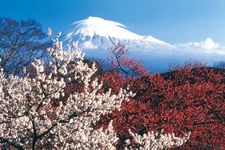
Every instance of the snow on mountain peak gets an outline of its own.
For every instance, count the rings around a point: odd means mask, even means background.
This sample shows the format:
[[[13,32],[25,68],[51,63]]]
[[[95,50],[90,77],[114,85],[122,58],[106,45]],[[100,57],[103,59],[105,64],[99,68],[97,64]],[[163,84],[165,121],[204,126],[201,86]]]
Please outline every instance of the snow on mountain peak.
[[[102,18],[98,17],[89,16],[87,19],[82,20],[74,22],[74,24],[81,23],[81,24],[92,25],[96,25],[101,26],[101,25],[105,26],[107,25],[112,26],[116,26],[125,27],[123,24],[113,21],[106,20]]]
[[[113,46],[119,43],[119,42],[124,44],[128,47],[133,48],[154,48],[163,47],[167,48],[172,46],[171,45],[165,42],[159,40],[151,36],[142,36],[127,30],[125,26],[123,24],[113,21],[106,20],[102,18],[90,16],[86,19],[74,22],[72,25],[72,30],[66,35],[65,40],[66,41],[70,43],[71,42],[77,42],[80,47],[83,48],[87,49],[100,48],[108,48]]]
[[[79,21],[73,23],[78,29],[76,30],[76,34],[80,33],[80,34],[92,36],[97,35],[105,37],[109,36],[112,37],[122,39],[135,39],[140,38],[139,36],[125,29],[124,30],[125,26],[122,24],[117,22],[111,21],[106,20],[98,17],[88,17],[87,19]]]

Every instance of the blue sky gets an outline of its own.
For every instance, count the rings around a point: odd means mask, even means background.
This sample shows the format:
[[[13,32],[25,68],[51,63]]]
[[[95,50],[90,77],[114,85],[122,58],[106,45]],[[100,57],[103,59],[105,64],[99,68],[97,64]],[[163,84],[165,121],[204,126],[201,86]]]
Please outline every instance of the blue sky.
[[[9,17],[16,19],[24,19],[31,18],[35,19],[42,24],[44,28],[51,27],[53,30],[58,31],[63,30],[69,24],[75,21],[87,18],[89,16],[95,16],[120,22],[126,25],[128,29],[139,34],[148,34],[165,41],[173,44],[178,43],[182,43],[192,41],[202,41],[208,37],[212,37],[217,42],[225,46],[225,0],[0,0],[0,16]]]

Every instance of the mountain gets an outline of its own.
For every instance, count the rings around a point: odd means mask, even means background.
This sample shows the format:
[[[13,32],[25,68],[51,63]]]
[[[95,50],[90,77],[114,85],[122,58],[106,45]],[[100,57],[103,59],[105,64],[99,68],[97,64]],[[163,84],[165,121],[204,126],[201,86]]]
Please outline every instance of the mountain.
[[[125,45],[129,48],[133,48],[138,49],[136,48],[153,49],[162,49],[172,48],[173,46],[167,43],[157,39],[151,36],[145,36],[139,35],[128,30],[126,28],[123,24],[116,22],[107,20],[97,17],[89,17],[86,19],[75,22],[70,26],[69,31],[66,35],[64,41],[67,43],[71,43],[75,42],[78,46],[84,49],[98,49],[96,48],[106,49],[118,44],[119,43],[121,43]]]

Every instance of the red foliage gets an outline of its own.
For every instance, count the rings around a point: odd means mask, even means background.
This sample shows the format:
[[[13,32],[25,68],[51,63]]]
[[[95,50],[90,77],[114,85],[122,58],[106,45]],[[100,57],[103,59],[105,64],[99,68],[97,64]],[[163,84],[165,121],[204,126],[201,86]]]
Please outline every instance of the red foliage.
[[[109,50],[112,54],[112,56],[108,58],[112,65],[114,71],[120,72],[125,75],[128,76],[136,76],[134,77],[141,76],[145,76],[149,75],[148,71],[145,68],[141,62],[136,60],[137,59],[132,58],[128,58],[126,55],[128,51],[128,50],[124,44],[118,43],[117,45],[109,49]]]
[[[190,149],[221,149],[225,148],[225,130],[224,126],[225,120],[225,83],[224,81],[225,75],[224,71],[222,72],[211,69],[199,64],[192,65],[188,63],[186,66],[177,68],[168,73],[151,75],[145,77],[124,79],[122,74],[114,73],[107,73],[103,75],[102,79],[108,87],[112,88],[117,92],[120,87],[128,85],[133,92],[137,92],[135,98],[129,102],[124,102],[122,106],[122,111],[116,111],[109,116],[114,119],[114,126],[122,142],[127,138],[131,138],[128,132],[128,127],[140,134],[142,134],[148,131],[159,131],[163,129],[167,133],[174,132],[177,136],[181,136],[185,133],[191,131],[191,139],[181,148]]]
[[[191,135],[190,140],[180,148],[183,149],[225,149],[225,130],[224,126],[225,122],[225,71],[216,70],[213,68],[209,68],[199,64],[187,64],[181,67],[179,66],[167,73],[161,74],[143,74],[140,77],[128,76],[118,72],[106,72],[99,75],[100,79],[104,82],[102,92],[111,88],[113,92],[117,93],[121,87],[124,88],[128,86],[132,91],[136,93],[135,97],[128,102],[123,102],[121,111],[115,111],[111,114],[104,116],[100,124],[104,124],[107,125],[108,121],[112,119],[114,120],[113,125],[120,139],[119,146],[122,146],[125,139],[131,138],[128,131],[129,127],[134,132],[142,134],[148,131],[159,131],[163,130],[168,133],[174,132],[178,137],[190,131]],[[70,93],[75,91],[79,91],[82,86],[77,83],[70,83],[65,93]]]
[[[105,72],[100,78],[101,82],[102,80],[104,84],[103,87],[103,89],[108,90],[110,88],[111,88],[113,92],[118,93],[120,89],[121,88],[125,86],[127,82],[123,75],[121,73],[115,72]]]

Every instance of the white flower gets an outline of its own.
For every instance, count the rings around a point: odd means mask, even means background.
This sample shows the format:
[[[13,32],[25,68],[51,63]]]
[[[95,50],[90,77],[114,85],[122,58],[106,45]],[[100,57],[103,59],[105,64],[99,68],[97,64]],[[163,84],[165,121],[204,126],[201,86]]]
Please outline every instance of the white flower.
[[[70,46],[65,51],[62,44],[58,39],[55,39],[52,47],[48,49],[49,54],[53,57],[53,61],[48,63],[40,60],[35,60],[32,65],[37,73],[35,77],[25,76],[27,77],[10,76],[10,78],[5,77],[3,70],[1,70],[0,75],[0,144],[9,141],[7,144],[14,143],[10,145],[15,148],[22,147],[22,148],[29,147],[35,142],[36,148],[46,145],[50,145],[50,149],[78,149],[82,150],[89,149],[116,149],[113,145],[118,139],[112,128],[112,123],[110,123],[109,128],[105,130],[101,129],[93,129],[92,124],[97,122],[102,114],[110,113],[115,109],[119,109],[123,100],[128,101],[130,96],[131,98],[135,94],[122,88],[117,95],[111,93],[111,90],[105,93],[98,92],[101,88],[103,84],[96,79],[92,81],[92,77],[97,70],[94,64],[91,68],[83,62],[84,56],[80,49],[74,50]],[[154,142],[163,148],[167,148],[171,145],[181,145],[188,139],[186,138],[185,140],[177,138],[173,135],[172,136],[162,135],[162,139],[155,142],[154,140],[154,135],[150,134],[142,136],[134,135],[134,139],[141,144],[145,145],[145,143]],[[65,96],[65,90],[67,83],[72,81],[72,79],[80,82],[83,84],[81,93],[77,91],[68,96]],[[70,70],[67,70],[69,63],[74,61],[73,66]],[[166,145],[162,140],[163,140],[169,141],[170,145]],[[50,36],[52,31],[48,28],[48,35]],[[50,70],[47,70],[47,65],[49,65]],[[66,102],[62,103],[61,97]],[[171,139],[175,139],[175,143],[172,142]]]
[[[51,28],[48,28],[48,36],[51,37],[52,33],[52,32]]]

